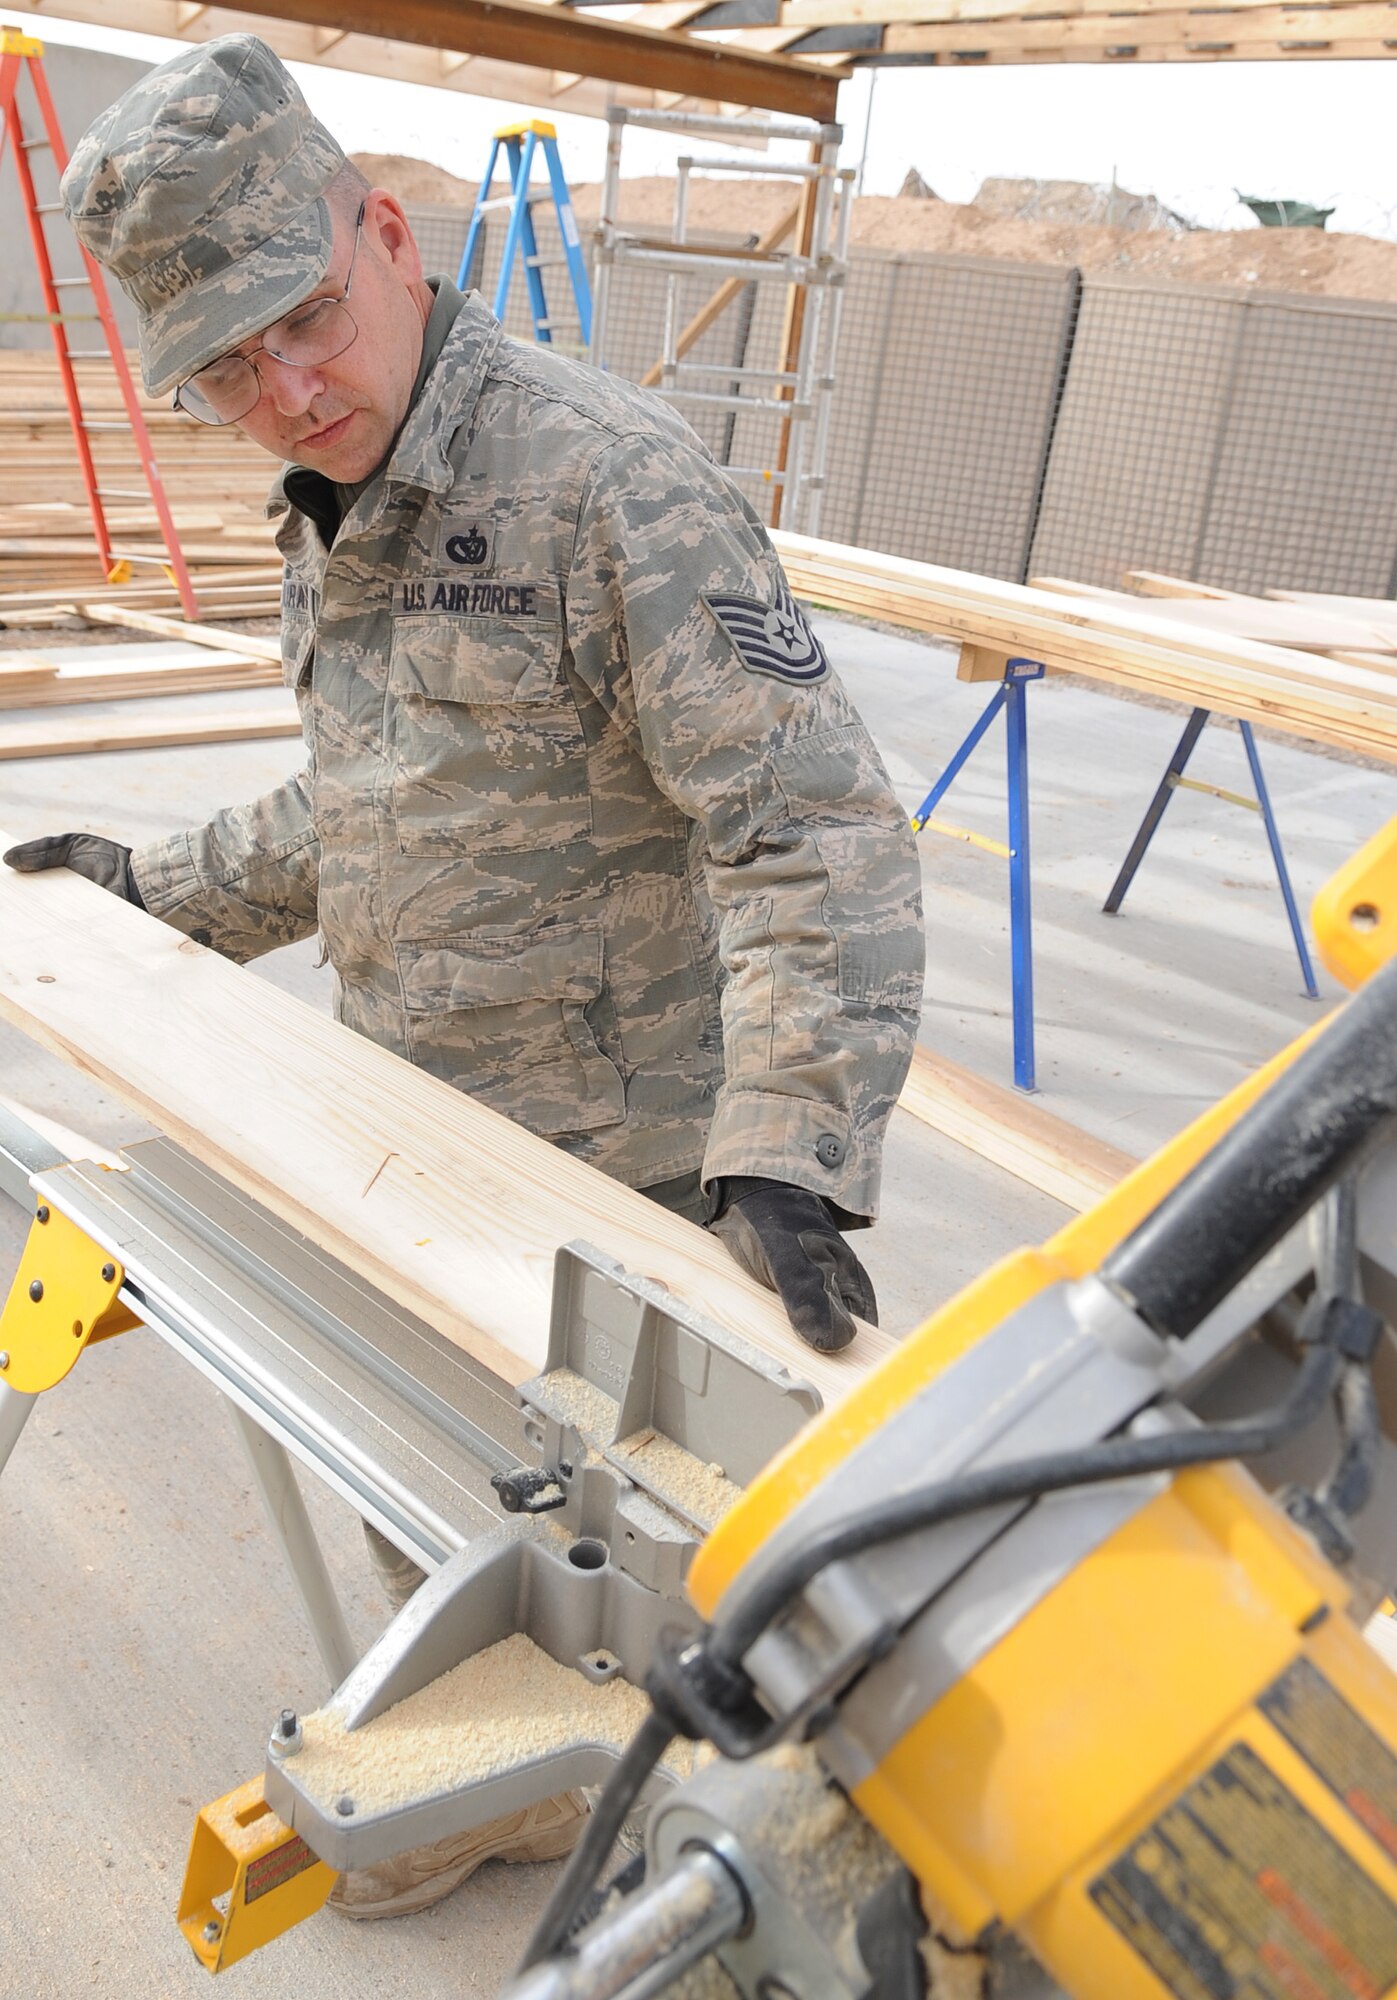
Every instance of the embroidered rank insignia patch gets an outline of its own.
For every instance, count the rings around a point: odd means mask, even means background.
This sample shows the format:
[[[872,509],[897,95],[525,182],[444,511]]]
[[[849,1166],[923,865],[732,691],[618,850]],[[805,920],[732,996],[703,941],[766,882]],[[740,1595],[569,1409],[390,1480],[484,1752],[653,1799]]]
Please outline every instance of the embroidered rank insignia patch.
[[[442,537],[442,555],[453,564],[465,567],[484,568],[491,562],[493,551],[493,532],[488,523],[475,520],[465,521],[452,520],[445,524]]]
[[[830,670],[822,645],[783,582],[770,603],[739,595],[705,594],[702,600],[733,645],[748,670],[795,684],[816,684],[827,678]]]

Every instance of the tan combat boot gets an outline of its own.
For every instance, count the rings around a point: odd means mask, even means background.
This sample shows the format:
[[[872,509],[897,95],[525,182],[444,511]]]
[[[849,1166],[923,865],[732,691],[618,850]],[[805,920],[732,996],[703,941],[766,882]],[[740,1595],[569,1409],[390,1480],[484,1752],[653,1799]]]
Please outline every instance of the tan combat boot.
[[[351,1919],[370,1920],[416,1913],[446,1898],[486,1861],[535,1862],[560,1859],[569,1854],[579,1838],[588,1814],[580,1793],[568,1792],[463,1833],[414,1849],[372,1866],[340,1875],[326,1906]]]
[[[341,1874],[329,1897],[327,1907],[355,1920],[372,1920],[415,1913],[444,1900],[486,1861],[539,1862],[560,1859],[573,1851],[589,1811],[582,1794],[574,1791],[549,1799],[466,1832],[409,1850],[370,1867]],[[395,1613],[401,1609],[424,1579],[424,1572],[366,1520],[363,1529],[377,1578]]]

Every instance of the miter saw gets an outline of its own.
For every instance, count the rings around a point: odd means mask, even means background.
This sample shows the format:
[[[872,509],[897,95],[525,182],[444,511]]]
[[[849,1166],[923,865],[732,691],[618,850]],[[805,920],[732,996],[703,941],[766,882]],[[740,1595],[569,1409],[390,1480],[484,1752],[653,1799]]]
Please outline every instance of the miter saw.
[[[185,1931],[255,1941],[249,1865],[312,1906],[347,1868],[609,1771],[582,1841],[558,1882],[509,2000],[644,2000],[667,1989],[731,2000],[874,2000],[1065,1991],[1077,2000],[1376,2000],[1397,1988],[1397,1679],[1360,1627],[1397,1571],[1397,1349],[1397,828],[1336,877],[1315,909],[1322,948],[1356,995],[1045,1247],[1011,1256],[933,1318],[833,1410],[806,1422],[798,1386],[771,1380],[717,1330],[678,1324],[657,1296],[648,1340],[582,1268],[565,1275],[549,1370],[522,1391],[528,1460],[495,1484],[514,1520],[491,1547],[468,1546],[441,1566],[317,1718],[282,1717],[262,1777],[233,1797],[186,1886]],[[478,1697],[521,1632],[558,1673],[618,1683],[606,1718],[541,1680],[537,1741],[494,1745]],[[784,1420],[794,1435],[738,1495],[715,1487],[738,1400],[751,1448]],[[635,1438],[671,1447],[638,1485]],[[729,1370],[722,1394],[689,1400],[714,1364]]]

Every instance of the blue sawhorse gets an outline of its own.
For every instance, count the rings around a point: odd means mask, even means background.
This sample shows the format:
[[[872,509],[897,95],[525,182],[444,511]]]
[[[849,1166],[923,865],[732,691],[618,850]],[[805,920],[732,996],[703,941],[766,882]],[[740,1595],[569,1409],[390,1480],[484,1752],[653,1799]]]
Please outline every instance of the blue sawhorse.
[[[1014,1083],[1026,1093],[1036,1090],[1035,1074],[1028,753],[1026,697],[1028,684],[1045,676],[1045,664],[1027,658],[1011,657],[995,663],[1002,675],[993,697],[911,820],[916,834],[929,827],[992,852],[1009,861]],[[1005,713],[1008,786],[1008,845],[932,819],[934,811],[1002,709]],[[989,678],[977,656],[979,649],[968,647],[963,650],[961,678]]]
[[[1102,909],[1109,914],[1117,913],[1175,789],[1183,788],[1204,792],[1262,815],[1307,995],[1312,999],[1320,998],[1282,846],[1251,725],[1243,719],[1238,724],[1253,779],[1255,799],[1183,776],[1188,762],[1211,713],[1206,708],[1196,707],[1192,712]]]
[[[535,336],[540,343],[552,345],[552,331],[542,278],[544,260],[540,257],[532,215],[531,179],[536,150],[542,147],[578,315],[583,347],[591,340],[592,298],[578,227],[562,165],[554,125],[537,119],[500,128],[493,134],[488,164],[477,194],[457,280],[458,287],[465,289],[484,218],[490,208],[508,207],[509,220],[493,305],[494,317],[503,321],[515,261],[522,248]],[[507,154],[511,194],[491,200],[490,191],[502,146]]]

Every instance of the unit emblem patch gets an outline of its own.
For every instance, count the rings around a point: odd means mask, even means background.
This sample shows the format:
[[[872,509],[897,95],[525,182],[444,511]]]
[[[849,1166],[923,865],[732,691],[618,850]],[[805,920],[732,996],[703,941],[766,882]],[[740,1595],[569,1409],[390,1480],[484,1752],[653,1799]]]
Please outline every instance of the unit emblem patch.
[[[783,583],[778,586],[773,602],[726,594],[705,594],[702,600],[734,646],[742,662],[751,671],[764,674],[795,684],[816,684],[828,678],[829,662],[813,629]]]
[[[484,567],[491,561],[493,536],[489,528],[476,521],[453,521],[446,524],[443,531],[442,552],[449,561],[459,566]]]

